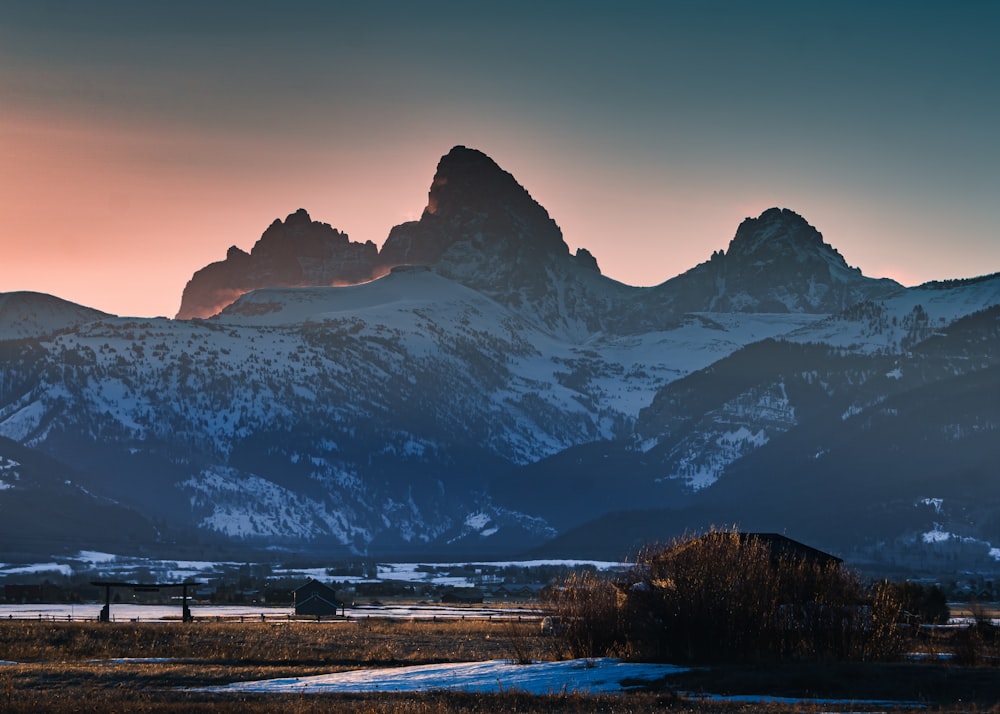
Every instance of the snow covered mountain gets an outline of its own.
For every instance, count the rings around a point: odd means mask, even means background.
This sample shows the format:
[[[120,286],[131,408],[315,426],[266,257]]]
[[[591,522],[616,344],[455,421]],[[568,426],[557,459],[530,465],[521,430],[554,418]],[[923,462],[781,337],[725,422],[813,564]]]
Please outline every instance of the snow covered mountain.
[[[214,313],[209,319],[142,319],[109,316],[51,298],[15,293],[0,296],[0,432],[19,465],[31,451],[73,474],[60,480],[34,479],[33,504],[71,484],[80,512],[112,507],[111,529],[127,528],[137,546],[168,551],[187,547],[308,550],[334,557],[357,553],[509,555],[550,541],[583,556],[590,547],[575,529],[620,509],[660,509],[646,535],[659,537],[672,529],[740,520],[773,530],[809,525],[812,475],[847,463],[873,487],[866,508],[912,507],[888,535],[873,525],[844,540],[832,520],[814,539],[866,552],[889,537],[933,548],[924,533],[959,533],[991,550],[1000,540],[988,507],[960,528],[918,504],[946,493],[956,474],[897,455],[926,453],[931,434],[950,447],[982,504],[993,486],[995,377],[1000,276],[905,289],[892,281],[867,278],[848,264],[801,216],[776,208],[741,224],[727,251],[654,288],[629,287],[601,275],[594,257],[582,250],[571,255],[555,222],[508,173],[479,151],[457,147],[440,161],[421,220],[395,227],[381,250],[358,244],[301,211],[273,224],[249,254],[232,248],[226,260],[197,272],[185,290],[182,314]],[[631,537],[622,529],[605,534],[603,555],[625,556]],[[0,513],[7,511],[29,480],[3,479]],[[32,526],[11,534],[23,551],[32,550]],[[899,435],[887,409],[904,416],[912,431]],[[828,498],[842,520],[856,501]],[[74,529],[64,540],[79,547],[89,536]],[[883,473],[894,462],[903,472],[889,480]],[[944,502],[967,515],[956,494]],[[922,399],[954,407],[922,409]],[[958,453],[983,457],[971,464]],[[766,505],[752,494],[771,493]]]

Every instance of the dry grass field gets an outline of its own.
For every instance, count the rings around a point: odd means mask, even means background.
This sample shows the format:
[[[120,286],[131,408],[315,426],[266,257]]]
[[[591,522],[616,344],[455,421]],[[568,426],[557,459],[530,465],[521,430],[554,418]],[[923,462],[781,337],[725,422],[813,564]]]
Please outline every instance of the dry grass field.
[[[306,676],[350,669],[493,659],[558,658],[563,654],[558,640],[540,635],[537,623],[467,621],[417,622],[373,619],[365,622],[209,623],[85,623],[0,621],[0,696],[0,712],[241,712],[370,712],[401,714],[432,712],[697,712],[803,711],[803,706],[688,701],[677,697],[673,691],[927,701],[927,710],[1000,712],[1000,671],[984,657],[976,666],[950,663],[823,663],[701,668],[667,681],[660,690],[611,696],[446,693],[350,695],[313,694],[278,695],[195,692],[193,688],[249,680]],[[957,644],[944,638],[923,646],[940,652]],[[830,707],[815,706],[804,711],[829,711]]]

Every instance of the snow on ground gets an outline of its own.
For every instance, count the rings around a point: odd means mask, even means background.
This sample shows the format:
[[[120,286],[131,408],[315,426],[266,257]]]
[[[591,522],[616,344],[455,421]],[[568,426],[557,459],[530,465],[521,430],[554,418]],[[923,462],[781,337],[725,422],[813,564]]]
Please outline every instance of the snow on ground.
[[[666,677],[684,672],[688,669],[669,664],[629,663],[611,658],[598,658],[524,664],[516,664],[508,660],[439,664],[358,670],[306,677],[239,682],[199,690],[219,693],[330,694],[355,694],[385,692],[408,693],[446,690],[485,693],[519,691],[537,695],[574,693],[591,694],[616,694],[654,684]],[[822,698],[782,697],[763,695],[720,695],[680,692],[681,696],[692,701],[813,706],[864,706],[921,708],[926,705],[917,702]]]
[[[59,621],[64,620],[96,620],[104,603],[61,604],[27,603],[23,604],[0,604],[0,619],[35,619]],[[119,622],[139,621],[143,622],[177,620],[182,616],[180,598],[174,605],[119,603],[112,602],[110,612],[112,619]],[[292,608],[255,607],[250,605],[211,605],[205,606],[191,605],[191,612],[196,619],[227,618],[240,617],[259,620],[264,615],[268,620],[276,617],[287,618],[295,613]]]
[[[261,692],[266,693],[335,693],[414,692],[445,690],[493,693],[515,690],[534,694],[591,693],[617,693],[654,682],[666,676],[687,670],[673,665],[626,663],[616,659],[604,658],[553,662],[538,662],[526,665],[515,664],[508,660],[439,664],[349,671],[308,677],[239,682],[223,686],[207,688],[201,691],[237,693]]]
[[[78,553],[77,557],[81,562],[93,565],[116,562],[119,556],[113,554],[97,551],[83,550]]]
[[[447,606],[414,604],[370,605],[347,606],[342,611],[344,619],[332,620],[331,622],[357,621],[369,618],[384,618],[413,620],[474,619],[526,619],[542,617],[545,613],[538,609],[514,607]],[[36,619],[56,621],[67,620],[96,620],[103,603],[69,604],[29,604],[0,604],[0,619]],[[292,607],[271,607],[260,605],[190,605],[191,615],[197,620],[210,620],[215,618],[253,620],[288,620],[295,614]],[[120,622],[133,621],[151,622],[178,620],[181,615],[181,601],[178,597],[173,605],[122,603],[111,603],[110,613],[112,620]]]
[[[63,575],[69,577],[74,574],[74,570],[71,565],[64,563],[48,562],[23,565],[3,565],[1,574],[4,576],[17,575],[24,575],[44,573],[53,573]]]
[[[877,315],[874,323],[867,318],[846,320],[841,316],[834,316],[787,334],[783,339],[803,343],[821,343],[866,353],[885,351],[894,353],[902,351],[902,342],[913,328],[921,328],[926,336],[949,325],[957,319],[1000,304],[1000,275],[994,275],[970,284],[960,281],[952,285],[944,283],[931,283],[901,290],[877,301],[871,301]],[[895,370],[887,376],[893,377]]]
[[[133,580],[138,577],[162,581],[178,582],[184,580],[212,580],[244,564],[233,561],[180,561],[160,560],[94,551],[81,551],[72,556],[54,556],[51,562],[24,564],[0,563],[0,579],[20,575],[49,573],[70,576],[85,573],[104,579],[121,580]],[[331,574],[329,567],[272,567],[271,573],[274,578],[300,578],[304,581],[313,578],[325,582],[351,583],[387,580],[465,587],[474,587],[481,584],[474,574],[451,575],[452,570],[516,568],[528,569],[548,566],[572,568],[591,567],[603,571],[627,569],[628,564],[612,561],[553,559],[525,561],[482,561],[377,563],[377,577]],[[140,570],[148,574],[137,576],[136,572]]]

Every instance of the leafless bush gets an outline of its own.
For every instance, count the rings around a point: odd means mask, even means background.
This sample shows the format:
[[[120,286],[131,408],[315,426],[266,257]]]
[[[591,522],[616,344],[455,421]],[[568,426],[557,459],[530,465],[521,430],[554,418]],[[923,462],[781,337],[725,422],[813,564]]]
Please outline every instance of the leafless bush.
[[[555,605],[567,628],[565,638],[570,655],[581,656],[620,654],[641,658],[681,662],[755,661],[774,659],[869,659],[883,657],[897,651],[900,643],[896,626],[899,608],[888,587],[865,588],[858,577],[842,568],[837,560],[805,557],[775,549],[774,544],[757,536],[731,531],[714,531],[702,537],[684,539],[646,552],[627,575],[614,583],[590,575],[573,578],[565,584]]]
[[[565,655],[572,657],[611,656],[621,654],[627,641],[625,637],[621,591],[615,584],[591,572],[582,572],[571,576],[553,591],[553,604],[558,614],[559,629],[555,630],[565,647]]]

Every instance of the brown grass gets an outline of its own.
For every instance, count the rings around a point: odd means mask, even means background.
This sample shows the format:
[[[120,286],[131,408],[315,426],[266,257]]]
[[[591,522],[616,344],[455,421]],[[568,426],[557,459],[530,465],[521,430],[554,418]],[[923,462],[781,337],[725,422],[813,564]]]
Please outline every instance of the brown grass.
[[[797,696],[807,694],[840,697],[877,695],[881,698],[915,699],[918,693],[930,702],[944,702],[943,711],[1000,712],[1000,679],[995,668],[915,664],[789,665],[778,668],[726,667],[695,671],[670,682],[661,692],[634,692],[619,696],[435,693],[420,694],[304,695],[223,694],[189,691],[193,688],[248,680],[305,676],[355,668],[494,659],[544,659],[553,657],[554,638],[541,636],[537,623],[471,621],[423,622],[372,620],[360,623],[338,622],[244,623],[49,623],[0,621],[0,659],[18,663],[0,666],[0,712],[16,714],[31,712],[218,712],[222,714],[349,712],[404,714],[431,712],[686,712],[819,711],[815,708],[685,702],[671,693],[670,688],[721,693],[762,693]],[[164,661],[119,658],[171,658]]]
[[[548,645],[538,634],[538,623],[503,621],[466,620],[438,622],[373,619],[356,622],[349,621],[266,623],[129,623],[117,624],[16,621],[8,623],[0,621],[0,659],[22,662],[130,658],[169,658],[251,666],[263,663],[269,665],[318,666],[367,664],[373,666],[478,660],[509,657],[515,638],[519,647]],[[533,655],[540,658],[548,652],[545,646]]]

